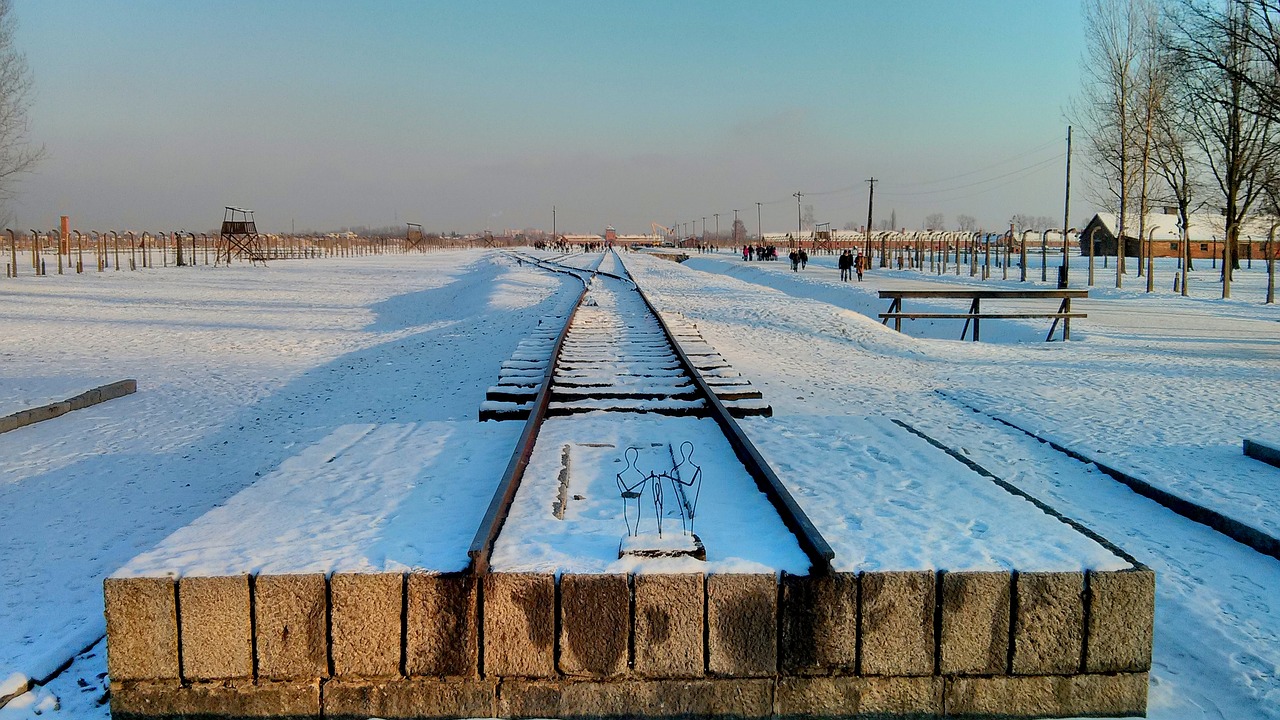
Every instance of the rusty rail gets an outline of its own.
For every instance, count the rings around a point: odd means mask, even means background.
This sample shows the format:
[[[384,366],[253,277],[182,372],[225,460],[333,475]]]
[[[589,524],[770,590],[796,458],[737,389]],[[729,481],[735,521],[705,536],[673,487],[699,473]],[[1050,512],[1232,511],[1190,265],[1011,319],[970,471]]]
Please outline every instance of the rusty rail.
[[[468,551],[471,570],[478,574],[487,573],[494,544],[503,527],[531,456],[550,401],[552,382],[562,347],[573,320],[588,290],[589,283],[581,274],[595,271],[564,266],[548,267],[555,264],[528,258],[546,270],[572,275],[583,282],[583,288],[570,311],[553,347],[541,385],[514,451]]]
[[[834,552],[780,479],[772,469],[696,368],[676,339],[674,334],[644,291],[633,281],[640,296],[670,341],[680,362],[706,398],[712,417],[720,426],[736,455],[773,506],[786,526],[796,537],[801,548],[811,561],[811,574],[824,574],[830,571]]]

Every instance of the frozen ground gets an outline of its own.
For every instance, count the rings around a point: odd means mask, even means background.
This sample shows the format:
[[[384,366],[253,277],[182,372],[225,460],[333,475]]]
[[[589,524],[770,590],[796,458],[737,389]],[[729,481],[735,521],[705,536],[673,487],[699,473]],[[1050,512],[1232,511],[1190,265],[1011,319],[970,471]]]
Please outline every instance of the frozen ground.
[[[1145,447],[1144,469],[1206,487],[1231,483],[1247,496],[1249,481],[1230,474],[1241,452],[1237,433],[1280,425],[1280,309],[1237,301],[1226,302],[1100,289],[1086,306],[1092,317],[1073,325],[1074,342],[1045,344],[1040,322],[984,325],[984,343],[921,339],[892,331],[868,316],[888,308],[873,290],[922,282],[918,273],[874,270],[862,285],[841,283],[833,259],[820,258],[803,273],[792,273],[785,263],[749,263],[715,254],[696,256],[682,266],[664,260],[627,256],[628,265],[660,306],[681,313],[772,402],[776,417],[744,425],[759,445],[770,446],[791,424],[826,415],[881,416],[905,421],[1116,543],[1158,572],[1156,641],[1150,718],[1280,718],[1280,564],[1131,492],[1098,471],[953,401],[939,391],[961,392],[999,399],[1028,417],[1057,417],[1080,432]],[[1223,464],[1209,473],[1191,455],[1220,449]],[[1236,284],[1239,297],[1252,284],[1256,303],[1261,271]],[[936,337],[958,337],[958,324],[936,331]],[[896,438],[882,446],[891,457],[901,450]],[[1272,402],[1253,402],[1254,394]]]
[[[433,423],[473,422],[485,388],[496,377],[499,364],[544,316],[566,311],[560,277],[525,271],[498,255],[451,253],[276,263],[267,268],[198,268],[26,278],[0,287],[4,333],[0,340],[0,395],[40,398],[121,376],[138,378],[139,393],[0,436],[0,658],[0,698],[31,678],[44,677],[103,634],[101,579],[264,475],[286,474],[312,454],[329,451],[324,438],[363,426],[399,426],[409,451],[434,452],[421,433]],[[487,436],[495,446],[465,450],[506,457],[512,443],[499,433]],[[386,499],[372,498],[369,505],[391,505]]]
[[[205,522],[308,548],[319,567],[396,567],[454,559],[475,526],[406,532],[401,520],[434,502],[467,501],[434,488],[460,478],[458,464],[501,467],[514,442],[501,429],[474,425],[476,411],[500,364],[544,316],[563,313],[581,284],[479,252],[277,263],[268,268],[193,269],[42,278],[0,285],[6,331],[0,338],[0,383],[5,398],[55,399],[119,377],[138,377],[139,394],[0,436],[0,528],[0,685],[47,673],[102,634],[100,578],[165,541],[173,559],[199,568],[208,538],[183,546]],[[868,503],[961,502],[918,495],[917,485],[879,487],[841,443],[858,446],[893,478],[915,473],[973,481],[889,420],[908,423],[1121,546],[1160,574],[1150,715],[1157,718],[1280,718],[1280,564],[1135,495],[1111,479],[982,414],[1013,415],[1068,441],[1106,437],[1106,449],[1153,476],[1175,476],[1187,487],[1225,487],[1274,511],[1267,487],[1238,473],[1239,434],[1279,427],[1280,312],[1243,299],[1229,302],[1100,290],[1085,309],[1092,317],[1073,326],[1076,342],[1044,344],[1042,323],[989,325],[980,344],[899,335],[867,317],[888,307],[868,290],[921,280],[917,273],[874,270],[861,288],[839,282],[833,259],[817,258],[804,273],[792,274],[784,263],[736,263],[729,256],[699,255],[685,265],[629,254],[624,259],[659,305],[696,323],[703,336],[762,391],[777,415],[743,424],[774,464],[809,461],[792,488],[803,506],[817,468],[843,467]],[[35,717],[104,718],[102,645],[98,642],[53,681],[0,709],[0,720]],[[985,554],[980,542],[1029,531],[980,516],[987,504],[1012,501],[979,484],[966,491],[974,516],[941,518],[957,531],[951,548],[997,566],[1026,560]],[[336,503],[363,520],[360,555],[303,519]],[[255,568],[284,567],[298,558],[235,539],[227,553]],[[1047,543],[1036,559],[1102,563],[1090,548]],[[262,504],[287,498],[293,512],[256,522],[247,513],[255,497]],[[898,551],[940,566],[934,547],[881,547],[863,561]],[[461,444],[440,440],[469,423],[485,430]],[[1255,272],[1237,283],[1237,297],[1259,299]],[[959,326],[943,322],[933,328],[937,338],[957,338]],[[841,477],[829,472],[821,481],[839,489]],[[382,457],[384,472],[360,461]]]
[[[1194,502],[1204,504],[1275,537],[1280,537],[1280,472],[1242,455],[1242,438],[1274,434],[1280,425],[1277,403],[1280,390],[1280,305],[1263,306],[1265,272],[1261,263],[1237,276],[1233,301],[1209,300],[1216,272],[1202,262],[1189,284],[1201,297],[1181,298],[1167,288],[1147,297],[1144,279],[1127,277],[1128,290],[1115,290],[1114,279],[1098,269],[1090,299],[1072,303],[1090,317],[1073,323],[1071,344],[1043,344],[1049,321],[987,321],[983,327],[983,343],[939,342],[928,384],[967,406],[999,417]],[[744,263],[724,255],[698,255],[688,265],[764,285],[795,297],[813,298],[875,318],[890,302],[876,297],[876,289],[924,287],[924,281],[965,285],[978,282],[964,274],[932,277],[911,271],[873,269],[862,283],[841,283],[832,257],[818,256],[803,273],[792,273],[787,262]],[[958,339],[962,320],[904,321],[904,335]],[[1084,287],[1088,276],[1076,257],[1077,287]],[[925,311],[940,305],[912,299],[910,309]],[[1172,279],[1173,266],[1157,267],[1157,278]],[[1018,282],[990,280],[984,286],[1019,287]],[[828,332],[846,332],[840,323],[831,323]],[[962,311],[967,301],[943,301]]]

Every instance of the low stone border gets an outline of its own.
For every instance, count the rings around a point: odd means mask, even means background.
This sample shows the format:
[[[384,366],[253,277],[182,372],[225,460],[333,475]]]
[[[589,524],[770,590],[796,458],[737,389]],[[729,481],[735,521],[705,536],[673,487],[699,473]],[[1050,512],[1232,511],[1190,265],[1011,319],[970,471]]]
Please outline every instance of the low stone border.
[[[1057,451],[1082,463],[1094,465],[1105,474],[1128,487],[1136,493],[1154,501],[1184,517],[1207,526],[1228,537],[1261,553],[1280,559],[1280,538],[1206,506],[1151,484],[1145,480],[1067,447],[992,413],[982,410],[941,392],[941,394],[967,408],[1050,446]]]
[[[1280,468],[1280,442],[1265,441],[1258,439],[1244,438],[1243,443],[1243,454],[1247,456]]]
[[[127,379],[94,388],[66,400],[20,411],[0,417],[0,433],[6,432],[64,415],[69,412],[81,409],[136,392],[137,384],[135,379]]]
[[[716,574],[593,575],[511,574],[359,574],[107,579],[104,584],[113,716],[153,718],[198,715],[249,717],[619,717],[623,716],[848,717],[865,715],[1010,716],[1142,715],[1145,711],[1154,613],[1154,572],[1140,568],[1122,571],[1058,572],[865,572],[819,576]]]

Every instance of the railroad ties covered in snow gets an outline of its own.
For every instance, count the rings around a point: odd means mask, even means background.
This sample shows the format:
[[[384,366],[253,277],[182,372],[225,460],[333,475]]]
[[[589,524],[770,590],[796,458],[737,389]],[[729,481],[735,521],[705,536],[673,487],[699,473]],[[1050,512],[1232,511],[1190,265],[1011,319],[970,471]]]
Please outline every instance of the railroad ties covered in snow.
[[[656,320],[631,289],[593,286],[574,316],[554,374],[549,416],[596,411],[611,411],[706,416],[706,405]],[[545,328],[522,341],[510,359],[502,363],[497,384],[489,388],[479,411],[479,420],[525,420],[542,383],[555,346],[556,329]],[[753,386],[727,363],[690,322],[667,318],[677,342],[698,372],[733,416],[772,415],[772,409]]]

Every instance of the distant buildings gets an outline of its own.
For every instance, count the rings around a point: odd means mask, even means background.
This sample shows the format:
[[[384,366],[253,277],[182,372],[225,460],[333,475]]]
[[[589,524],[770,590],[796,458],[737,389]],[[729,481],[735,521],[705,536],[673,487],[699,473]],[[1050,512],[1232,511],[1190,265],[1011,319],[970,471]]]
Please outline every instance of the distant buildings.
[[[1225,237],[1225,217],[1210,213],[1199,213],[1189,216],[1188,235],[1191,258],[1209,258],[1221,256]],[[1157,257],[1181,257],[1181,232],[1178,226],[1178,216],[1175,208],[1165,208],[1163,212],[1149,213],[1145,219],[1146,236],[1143,241],[1151,240],[1151,254]],[[1117,243],[1116,237],[1117,215],[1113,213],[1097,213],[1078,236],[1081,255],[1088,255],[1090,237],[1093,243],[1093,254],[1097,256],[1116,255]],[[1266,246],[1272,223],[1270,219],[1254,219],[1244,223],[1239,231],[1238,260],[1264,259]],[[1136,257],[1143,256],[1137,236],[1138,220],[1136,216],[1128,220],[1125,228],[1124,247],[1126,256]]]

